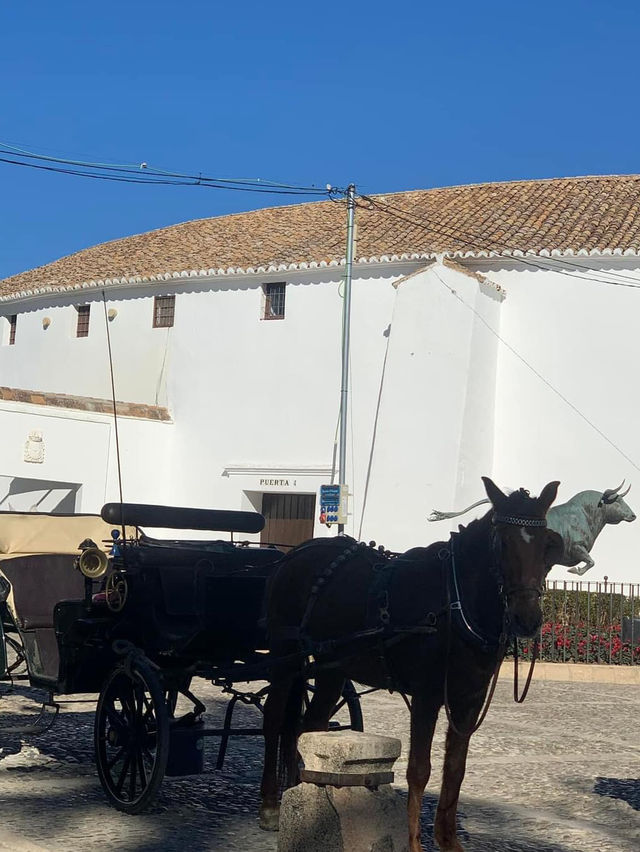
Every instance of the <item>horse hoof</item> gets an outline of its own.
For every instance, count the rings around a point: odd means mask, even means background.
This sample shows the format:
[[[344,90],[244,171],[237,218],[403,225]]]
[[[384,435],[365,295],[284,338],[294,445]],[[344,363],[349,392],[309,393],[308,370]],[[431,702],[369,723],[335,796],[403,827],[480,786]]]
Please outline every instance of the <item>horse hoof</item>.
[[[269,831],[278,831],[279,827],[279,807],[274,808],[272,807],[265,807],[260,809],[259,820],[259,826],[262,830]]]
[[[442,852],[464,852],[464,848],[456,839],[454,842],[446,845],[438,844],[438,849]]]
[[[457,837],[446,837],[439,836],[436,832],[435,839],[439,852],[464,852],[464,848],[460,843]]]

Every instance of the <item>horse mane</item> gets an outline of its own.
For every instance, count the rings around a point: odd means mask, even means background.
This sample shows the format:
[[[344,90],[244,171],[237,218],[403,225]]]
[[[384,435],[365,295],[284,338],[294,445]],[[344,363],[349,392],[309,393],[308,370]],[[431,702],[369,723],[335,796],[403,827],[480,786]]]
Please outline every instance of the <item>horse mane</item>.
[[[493,513],[493,509],[481,517],[471,521],[466,525],[459,525],[457,538],[459,543],[460,551],[460,555],[464,555],[483,553],[486,549],[487,555],[489,554],[488,543],[488,537],[491,526],[491,520]]]
[[[499,508],[500,514],[508,514],[515,517],[532,518],[536,518],[540,517],[540,510],[538,504],[537,498],[531,496],[529,491],[523,488],[520,488],[505,496],[505,502]],[[459,531],[470,530],[476,524],[486,520],[497,510],[493,507],[480,518],[472,520],[467,526],[459,525]]]
[[[531,496],[529,491],[523,488],[521,488],[510,493],[507,497],[507,501],[508,505],[500,508],[501,513],[507,513],[512,514],[517,517],[533,518],[537,518],[541,516],[537,498]]]

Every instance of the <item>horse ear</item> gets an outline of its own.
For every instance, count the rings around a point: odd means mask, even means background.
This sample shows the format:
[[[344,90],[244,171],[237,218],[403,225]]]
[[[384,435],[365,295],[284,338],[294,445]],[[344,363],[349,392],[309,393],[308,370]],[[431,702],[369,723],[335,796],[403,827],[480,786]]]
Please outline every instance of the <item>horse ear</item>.
[[[488,477],[483,476],[482,479],[488,497],[494,507],[503,500],[507,499],[506,496],[494,482]]]
[[[557,495],[557,491],[560,484],[560,481],[552,481],[546,485],[537,500],[540,510],[546,515],[547,512]]]

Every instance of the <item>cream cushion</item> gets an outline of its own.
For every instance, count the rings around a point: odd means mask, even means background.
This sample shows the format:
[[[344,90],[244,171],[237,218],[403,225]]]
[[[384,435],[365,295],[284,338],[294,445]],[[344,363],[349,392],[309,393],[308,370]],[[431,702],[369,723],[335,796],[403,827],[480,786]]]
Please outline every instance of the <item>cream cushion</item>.
[[[93,540],[98,547],[106,551],[110,550],[113,540],[110,534],[115,525],[106,523],[97,515],[78,515],[70,516],[30,513],[20,513],[0,512],[0,575],[2,562],[18,557],[48,554],[79,554],[79,544],[88,538]],[[16,618],[13,590],[10,590],[7,602],[12,614]],[[135,528],[127,527],[125,531],[127,538],[135,536]],[[70,560],[70,571],[74,565]]]
[[[61,554],[66,553],[78,553],[80,543],[87,538],[92,539],[98,547],[108,552],[112,543],[111,532],[115,525],[104,522],[98,515],[79,515],[69,516],[28,513],[8,513],[0,512],[0,558],[10,555],[41,553]],[[127,536],[133,532],[129,528]]]

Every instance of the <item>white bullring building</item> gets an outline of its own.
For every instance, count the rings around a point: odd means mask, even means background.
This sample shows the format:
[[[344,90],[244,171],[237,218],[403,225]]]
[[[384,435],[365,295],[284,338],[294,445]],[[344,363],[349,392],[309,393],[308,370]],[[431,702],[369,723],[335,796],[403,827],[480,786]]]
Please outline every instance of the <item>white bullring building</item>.
[[[346,213],[344,204],[325,201],[193,221],[99,245],[0,282],[0,510],[95,512],[119,494],[107,329],[112,350],[123,493],[125,501],[264,511],[268,519],[265,538],[289,544],[326,531],[318,522],[318,487],[331,481],[340,402],[341,335]],[[637,511],[640,504],[640,409],[636,385],[640,354],[640,176],[613,176],[477,185],[407,192],[358,200],[351,316],[351,363],[348,436],[349,534],[399,550],[445,537],[450,527],[426,523],[431,509],[458,509],[484,496],[480,475],[491,475],[501,487],[525,487],[537,494],[548,480],[560,479],[559,503],[583,489],[616,487],[622,479],[638,483],[627,499]],[[592,552],[596,565],[584,579],[638,580],[639,523],[605,529]],[[554,568],[555,578],[571,578],[563,568]]]

